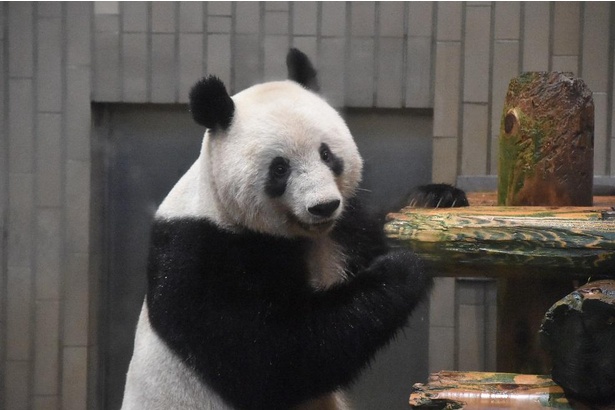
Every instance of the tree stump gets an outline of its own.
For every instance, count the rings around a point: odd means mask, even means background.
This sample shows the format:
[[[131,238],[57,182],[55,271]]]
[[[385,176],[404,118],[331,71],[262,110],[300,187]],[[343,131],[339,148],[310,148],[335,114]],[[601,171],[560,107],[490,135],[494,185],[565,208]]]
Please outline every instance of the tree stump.
[[[576,290],[554,304],[546,313],[540,331],[543,346],[551,355],[553,362],[552,377],[570,397],[592,404],[591,408],[599,408],[610,403],[615,404],[615,280],[603,280],[590,283]]]
[[[500,130],[498,205],[547,206],[592,206],[594,105],[591,92],[582,80],[572,77],[571,73],[547,72],[527,72],[511,80],[505,100]]]

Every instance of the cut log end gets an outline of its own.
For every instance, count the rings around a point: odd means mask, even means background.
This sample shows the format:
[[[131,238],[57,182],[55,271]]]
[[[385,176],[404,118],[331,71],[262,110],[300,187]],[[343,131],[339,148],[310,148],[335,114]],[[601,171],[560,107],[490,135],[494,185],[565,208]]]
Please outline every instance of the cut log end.
[[[498,196],[499,205],[540,206],[591,206],[593,178],[593,149],[594,107],[591,92],[584,82],[566,73],[552,72],[533,72],[524,74],[511,80],[504,104],[500,133],[500,146]]]
[[[545,315],[540,332],[543,346],[551,355],[553,362],[552,377],[564,390],[568,395],[583,402],[603,405],[615,402],[615,280],[605,280],[590,283],[571,293],[553,305]]]

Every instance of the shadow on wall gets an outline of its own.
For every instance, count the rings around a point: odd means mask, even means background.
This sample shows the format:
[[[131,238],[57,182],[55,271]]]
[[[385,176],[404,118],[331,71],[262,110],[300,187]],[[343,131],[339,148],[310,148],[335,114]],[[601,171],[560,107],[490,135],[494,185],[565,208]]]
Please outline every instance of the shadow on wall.
[[[373,212],[390,212],[398,210],[405,205],[404,201],[413,188],[431,182],[432,156],[432,110],[364,109],[347,109],[343,114],[355,139],[364,161],[364,169],[361,196]]]

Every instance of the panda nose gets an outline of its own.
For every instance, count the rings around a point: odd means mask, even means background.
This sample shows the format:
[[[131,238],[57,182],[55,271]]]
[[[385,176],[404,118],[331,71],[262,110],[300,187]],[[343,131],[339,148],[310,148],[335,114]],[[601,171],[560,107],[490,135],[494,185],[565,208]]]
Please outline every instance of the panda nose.
[[[336,211],[340,204],[340,200],[332,200],[334,201],[325,202],[318,204],[308,208],[308,211],[313,215],[321,217],[328,217],[332,215]]]

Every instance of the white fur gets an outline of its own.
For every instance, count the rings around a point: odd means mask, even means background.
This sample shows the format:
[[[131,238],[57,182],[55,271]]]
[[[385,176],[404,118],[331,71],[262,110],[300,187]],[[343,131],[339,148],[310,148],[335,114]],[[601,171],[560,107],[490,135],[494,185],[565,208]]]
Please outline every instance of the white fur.
[[[233,230],[243,227],[270,234],[290,237],[301,235],[314,238],[310,264],[313,286],[322,288],[344,279],[344,255],[322,229],[305,227],[320,221],[307,211],[308,207],[338,198],[343,203],[330,219],[339,218],[345,200],[353,195],[361,177],[362,161],[349,130],[337,112],[319,97],[291,81],[281,81],[254,86],[234,96],[235,114],[229,130],[216,133],[206,131],[199,158],[174,187],[158,209],[156,218],[196,217],[209,219],[226,229]],[[145,303],[137,327],[134,354],[129,368],[122,410],[197,409],[225,410],[230,408],[183,364],[150,327]],[[280,198],[270,198],[264,192],[270,161],[278,155],[290,159],[292,170],[285,193]],[[299,409],[343,410],[349,407],[340,392],[300,405]],[[344,160],[344,172],[337,179],[320,158],[318,150],[324,141],[333,153]]]
[[[140,316],[136,334],[134,351],[128,372],[122,410],[167,410],[171,409],[192,410],[225,410],[229,408],[218,396],[199,380],[192,370],[184,365],[151,328],[148,316],[146,303],[144,303]]]
[[[144,302],[140,316],[136,334],[134,351],[128,372],[123,401],[121,410],[234,410],[223,401],[217,394],[201,381],[193,371],[184,365],[151,328],[148,316],[146,304]],[[342,392],[337,392],[311,401],[298,406],[296,410],[350,410],[347,400]]]

